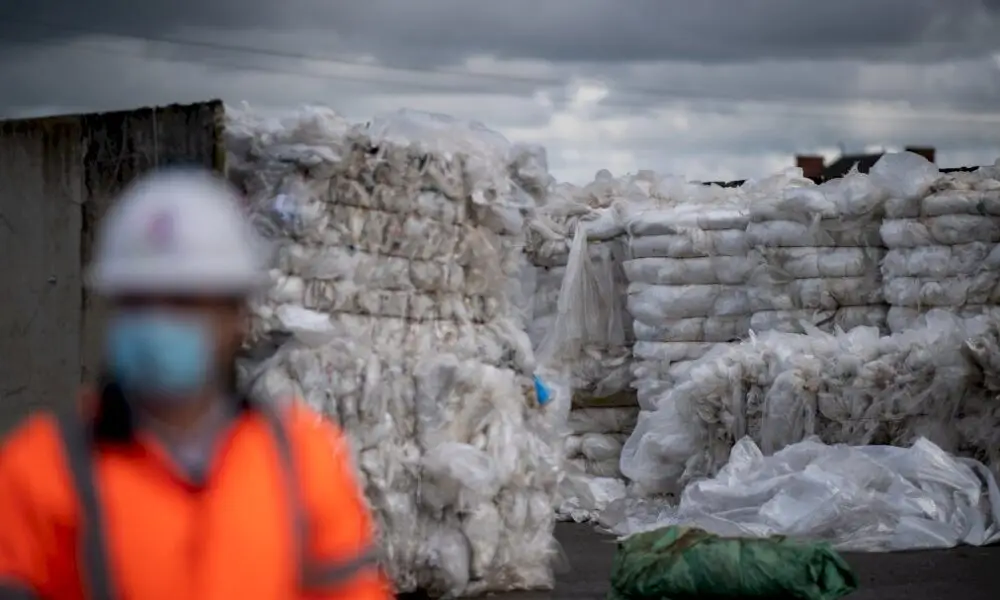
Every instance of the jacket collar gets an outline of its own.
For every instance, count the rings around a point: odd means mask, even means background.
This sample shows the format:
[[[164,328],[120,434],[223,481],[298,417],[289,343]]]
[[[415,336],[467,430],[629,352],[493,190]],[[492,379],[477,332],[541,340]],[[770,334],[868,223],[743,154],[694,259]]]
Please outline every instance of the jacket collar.
[[[84,409],[87,416],[91,418],[94,441],[116,443],[130,443],[134,438],[136,429],[134,412],[127,400],[120,386],[112,378],[103,378],[92,393],[84,392]],[[246,395],[237,393],[235,395],[239,414],[259,408]]]

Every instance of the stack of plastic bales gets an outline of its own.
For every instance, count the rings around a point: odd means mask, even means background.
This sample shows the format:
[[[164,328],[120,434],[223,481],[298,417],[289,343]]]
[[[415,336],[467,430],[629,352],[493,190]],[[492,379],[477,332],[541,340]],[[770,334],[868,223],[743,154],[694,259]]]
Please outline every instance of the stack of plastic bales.
[[[890,305],[889,324],[892,331],[900,331],[913,325],[921,314],[932,308],[943,308],[962,315],[1000,313],[996,307],[1000,302],[1000,188],[997,169],[986,168],[971,172],[942,175],[933,164],[914,154],[892,156],[892,161],[882,166],[892,171],[882,176],[892,195],[886,206],[886,217],[881,228],[882,239],[890,249],[882,263],[885,295]]]
[[[512,181],[511,149],[496,133],[431,116],[402,112],[362,128],[349,127],[328,110],[312,109],[280,121],[260,119],[247,112],[231,112],[227,125],[234,176],[247,191],[259,227],[275,242],[276,259],[271,290],[253,306],[251,346],[283,337],[281,348],[247,375],[255,393],[273,398],[294,394],[337,421],[350,435],[368,498],[377,513],[385,562],[400,590],[456,595],[552,586],[553,510],[562,457],[552,417],[535,396],[533,353],[511,303],[511,285],[520,269],[518,238],[531,197]]]
[[[688,483],[718,473],[738,441],[747,436],[768,455],[815,435],[825,443],[907,445],[924,436],[946,450],[984,458],[995,457],[1000,411],[996,411],[996,381],[984,376],[998,365],[997,322],[981,317],[966,320],[946,311],[931,311],[913,329],[885,336],[875,327],[857,327],[849,331],[793,333],[768,331],[699,360],[693,368],[666,393],[655,410],[643,412],[622,453],[622,469],[634,483],[633,489],[639,497],[681,492]]]
[[[689,184],[677,187],[670,202],[631,207],[624,217],[628,236],[628,258],[623,267],[629,284],[628,311],[632,318],[635,335],[633,381],[641,408],[650,409],[694,361],[717,347],[742,338],[748,333],[751,313],[746,282],[751,272],[745,230],[748,220],[748,211],[743,190]]]
[[[635,397],[631,390],[631,320],[625,312],[626,287],[622,266],[624,247],[617,209],[633,197],[648,197],[650,182],[641,177],[614,178],[604,170],[588,186],[557,185],[530,220],[527,253],[536,273],[534,313],[529,332],[540,363],[552,371],[563,373],[573,391],[573,410],[564,450],[567,461],[559,506],[560,516],[578,521],[590,519],[611,500],[625,492],[618,468],[619,453],[630,423],[621,413],[634,414]]]
[[[594,408],[578,408],[571,411],[568,423],[568,435],[565,441],[565,455],[568,461],[563,481],[560,488],[561,496],[558,512],[560,517],[579,522],[595,520],[610,503],[625,496],[626,484],[620,470],[620,458],[623,445],[634,428],[639,410],[635,407],[598,407]]]
[[[883,301],[879,264],[884,255],[879,230],[884,194],[866,175],[854,172],[818,186],[803,178],[797,168],[772,179],[771,191],[752,201],[747,235],[755,268],[748,291],[753,313],[751,328],[758,332],[772,330],[798,332],[809,325],[828,331],[838,327],[846,330],[861,325],[885,328],[888,308]]]

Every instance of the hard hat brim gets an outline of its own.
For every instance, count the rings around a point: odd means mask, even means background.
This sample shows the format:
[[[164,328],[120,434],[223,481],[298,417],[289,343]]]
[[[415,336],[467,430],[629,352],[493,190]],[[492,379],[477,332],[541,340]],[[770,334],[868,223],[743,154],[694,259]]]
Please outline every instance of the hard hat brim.
[[[110,297],[128,295],[215,297],[248,297],[266,288],[271,282],[267,273],[256,269],[222,271],[213,268],[212,261],[207,261],[198,268],[182,270],[165,265],[149,265],[137,264],[145,261],[136,261],[131,265],[118,264],[113,270],[96,265],[85,274],[85,282],[88,288],[103,296]]]

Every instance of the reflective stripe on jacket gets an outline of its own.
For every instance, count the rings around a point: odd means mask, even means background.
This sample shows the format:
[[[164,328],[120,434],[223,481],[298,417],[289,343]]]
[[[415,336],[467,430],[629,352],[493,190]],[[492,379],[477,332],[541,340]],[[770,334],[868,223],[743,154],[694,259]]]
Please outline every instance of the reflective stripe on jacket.
[[[204,485],[195,485],[182,476],[159,445],[144,436],[112,441],[93,436],[77,413],[36,415],[14,432],[0,449],[0,599],[117,600],[246,599],[387,600],[393,596],[375,561],[372,520],[354,475],[345,439],[338,430],[301,405],[282,411],[247,404],[221,439]]]

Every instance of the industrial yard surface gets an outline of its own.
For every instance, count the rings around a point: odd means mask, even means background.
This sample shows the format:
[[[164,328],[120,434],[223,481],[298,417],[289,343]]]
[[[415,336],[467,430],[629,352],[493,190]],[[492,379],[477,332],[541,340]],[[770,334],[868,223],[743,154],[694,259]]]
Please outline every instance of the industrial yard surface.
[[[884,554],[847,554],[847,559],[859,576],[861,587],[848,600],[994,600],[1000,587],[1000,547],[982,548],[965,547],[946,551],[919,551]],[[557,587],[553,592],[504,594],[493,596],[499,600],[590,600],[603,599],[607,593],[609,574],[615,546],[612,538],[596,533],[590,526],[565,524],[558,527],[557,534],[570,563],[570,569],[559,576]]]

